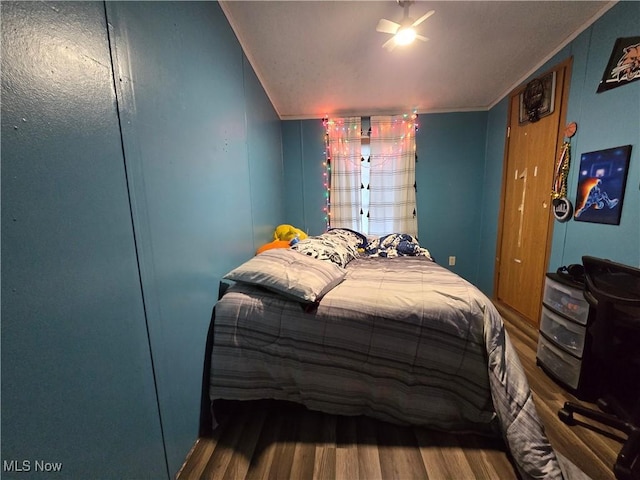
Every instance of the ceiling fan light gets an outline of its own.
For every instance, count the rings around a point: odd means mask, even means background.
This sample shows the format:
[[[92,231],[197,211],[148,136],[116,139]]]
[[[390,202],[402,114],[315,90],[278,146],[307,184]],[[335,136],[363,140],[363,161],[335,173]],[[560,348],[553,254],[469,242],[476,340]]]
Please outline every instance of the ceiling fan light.
[[[416,33],[414,29],[409,27],[410,28],[404,28],[399,30],[396,34],[394,38],[397,45],[407,45],[413,42],[416,37]]]

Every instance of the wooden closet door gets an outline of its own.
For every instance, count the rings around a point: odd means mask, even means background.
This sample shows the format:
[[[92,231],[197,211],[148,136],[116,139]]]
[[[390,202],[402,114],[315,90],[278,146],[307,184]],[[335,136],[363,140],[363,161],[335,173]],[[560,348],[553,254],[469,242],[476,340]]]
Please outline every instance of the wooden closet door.
[[[553,113],[535,122],[520,123],[519,116],[521,88],[512,94],[510,100],[508,131],[504,177],[501,222],[496,270],[496,296],[498,300],[520,313],[534,325],[538,326],[544,277],[547,267],[552,228],[551,201],[551,190],[554,168],[558,151],[563,139],[559,134],[563,129],[568,82],[568,62],[556,70],[554,109]]]

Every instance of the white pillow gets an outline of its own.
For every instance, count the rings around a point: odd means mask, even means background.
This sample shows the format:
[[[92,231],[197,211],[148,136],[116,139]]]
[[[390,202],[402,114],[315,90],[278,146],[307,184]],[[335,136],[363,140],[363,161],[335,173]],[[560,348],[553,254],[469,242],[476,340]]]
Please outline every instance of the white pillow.
[[[337,285],[344,279],[346,272],[333,263],[316,259],[290,249],[271,249],[257,255],[227,274],[223,278],[238,282],[261,286],[289,298],[306,303],[318,302],[323,296]]]

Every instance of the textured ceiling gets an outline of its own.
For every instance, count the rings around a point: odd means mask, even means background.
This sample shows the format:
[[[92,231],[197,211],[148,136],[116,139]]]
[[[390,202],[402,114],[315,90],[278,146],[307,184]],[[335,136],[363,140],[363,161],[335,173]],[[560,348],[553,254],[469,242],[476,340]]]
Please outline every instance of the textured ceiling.
[[[399,23],[403,17],[403,9],[395,0],[379,1],[220,1],[221,5],[247,56],[281,119],[321,118],[325,115],[359,115],[437,112],[483,110],[490,108],[616,3],[603,1],[418,1],[409,6],[409,16],[415,19],[432,9],[436,13],[417,27],[418,32],[430,39],[426,42],[416,41],[412,45],[388,51],[381,46],[391,35],[375,32],[378,19],[385,18]]]

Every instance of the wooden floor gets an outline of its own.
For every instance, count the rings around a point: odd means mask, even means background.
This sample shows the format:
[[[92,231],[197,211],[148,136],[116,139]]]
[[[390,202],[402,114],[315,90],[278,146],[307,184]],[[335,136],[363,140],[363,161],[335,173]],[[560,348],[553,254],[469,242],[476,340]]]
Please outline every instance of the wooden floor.
[[[230,405],[235,409],[215,432],[213,438],[199,438],[177,476],[180,480],[203,479],[345,479],[349,480],[392,479],[496,479],[505,480],[518,478],[503,441],[472,435],[454,435],[431,431],[417,427],[402,427],[364,417],[342,417],[309,411],[302,407],[281,402],[261,401]],[[612,430],[603,433],[579,424],[570,428],[558,419],[557,412],[566,400],[576,400],[545,375],[536,365],[537,330],[500,307],[509,334],[527,374],[537,408],[552,446],[595,480],[613,478],[611,467],[621,447],[624,437]]]

